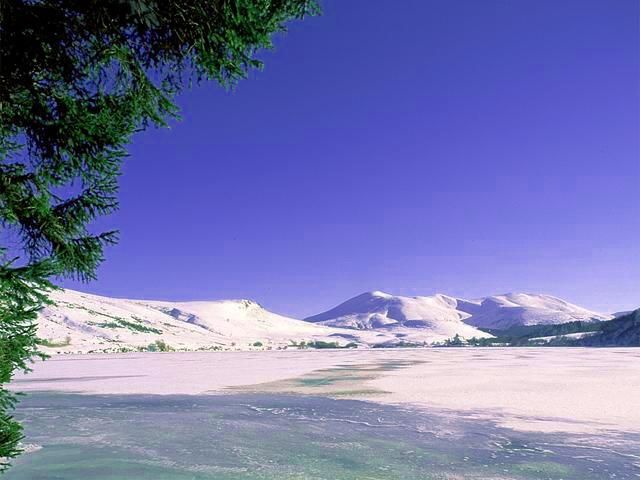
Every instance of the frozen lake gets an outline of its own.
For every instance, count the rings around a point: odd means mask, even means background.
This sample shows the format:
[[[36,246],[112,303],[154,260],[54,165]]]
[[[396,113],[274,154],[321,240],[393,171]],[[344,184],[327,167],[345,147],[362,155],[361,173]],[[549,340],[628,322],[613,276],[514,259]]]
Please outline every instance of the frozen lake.
[[[27,442],[36,446],[33,451],[20,457],[6,479],[243,479],[573,479],[640,478],[640,433],[637,408],[640,386],[640,351],[631,349],[440,349],[365,351],[312,351],[233,353],[192,353],[59,357],[37,365],[34,373],[20,378],[15,387],[30,392],[16,414],[26,422]]]

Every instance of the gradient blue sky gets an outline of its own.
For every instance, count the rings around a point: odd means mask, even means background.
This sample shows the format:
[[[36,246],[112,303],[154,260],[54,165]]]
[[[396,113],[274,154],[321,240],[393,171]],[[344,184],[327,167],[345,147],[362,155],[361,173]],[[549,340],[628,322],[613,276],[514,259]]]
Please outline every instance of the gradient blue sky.
[[[229,93],[209,83],[179,97],[183,118],[168,130],[150,130],[136,137],[121,180],[121,211],[98,225],[121,229],[121,244],[109,249],[97,282],[85,286],[67,281],[66,286],[105,295],[180,300],[252,297],[271,310],[294,316],[312,315],[363,291],[375,289],[409,295],[444,293],[468,298],[511,291],[550,293],[590,308],[609,311],[640,307],[640,3],[634,0],[423,0],[411,1],[325,0],[323,16],[293,24],[287,36],[277,39],[277,49],[264,55],[267,67]]]

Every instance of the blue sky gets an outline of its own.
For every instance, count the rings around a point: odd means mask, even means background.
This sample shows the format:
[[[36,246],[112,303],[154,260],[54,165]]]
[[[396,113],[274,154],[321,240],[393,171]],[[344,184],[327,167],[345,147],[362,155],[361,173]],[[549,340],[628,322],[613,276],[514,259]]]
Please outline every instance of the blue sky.
[[[409,295],[444,293],[468,298],[513,291],[549,293],[590,308],[611,311],[640,306],[640,60],[639,3],[635,0],[428,0],[392,2],[361,0],[324,1],[324,15],[291,25],[288,35],[278,38],[276,51],[265,53],[266,66],[230,93],[208,83],[178,97],[183,119],[164,130],[151,130],[136,136],[121,178],[121,211],[97,225],[121,230],[121,243],[109,249],[97,281],[86,286],[66,281],[66,286],[105,295],[176,300],[251,298],[280,313],[296,316],[312,315],[363,291],[374,289]]]

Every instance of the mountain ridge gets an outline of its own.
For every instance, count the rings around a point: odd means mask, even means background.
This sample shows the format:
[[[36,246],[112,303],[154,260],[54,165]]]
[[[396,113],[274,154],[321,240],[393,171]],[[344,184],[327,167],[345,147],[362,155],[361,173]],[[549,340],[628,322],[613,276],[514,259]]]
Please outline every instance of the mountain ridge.
[[[253,300],[243,299],[178,302],[107,297],[70,290],[58,290],[51,293],[54,304],[43,309],[38,316],[38,332],[46,351],[70,353],[134,351],[156,349],[199,350],[231,350],[276,349],[313,345],[341,347],[348,345],[365,347],[430,345],[458,336],[463,339],[485,339],[492,338],[493,328],[507,328],[519,325],[554,324],[575,321],[608,320],[611,316],[590,311],[548,295],[515,293],[496,295],[474,300],[467,300],[443,294],[410,297],[398,296],[380,291],[366,292],[350,299],[325,312],[301,320],[271,312]]]
[[[404,343],[425,345],[444,340],[457,334],[465,338],[477,337],[484,338],[491,335],[464,324],[454,325],[443,329],[439,325],[426,323],[403,330],[355,330],[314,324],[268,311],[257,302],[246,299],[180,302],[114,298],[68,290],[57,290],[50,293],[54,304],[44,308],[38,315],[38,335],[46,352],[57,353],[117,352],[172,349],[181,350],[226,350],[281,349],[303,345],[337,347],[350,345],[366,347]]]
[[[504,329],[520,325],[557,324],[575,321],[602,321],[612,319],[612,315],[591,311],[551,295],[527,293],[511,293],[495,295],[472,300],[458,298],[443,294],[413,297],[394,295],[378,291],[373,291],[358,295],[324,312],[305,318],[308,322],[334,327],[358,329],[371,329],[398,324],[403,324],[411,320],[423,320],[460,321],[471,326],[484,329]]]

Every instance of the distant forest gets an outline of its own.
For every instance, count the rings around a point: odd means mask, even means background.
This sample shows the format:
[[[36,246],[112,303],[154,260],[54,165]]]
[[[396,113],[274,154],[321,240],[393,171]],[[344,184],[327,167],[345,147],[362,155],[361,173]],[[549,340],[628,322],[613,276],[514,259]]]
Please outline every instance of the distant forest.
[[[608,321],[588,322],[578,321],[561,324],[547,325],[518,326],[503,330],[488,329],[484,330],[495,337],[469,340],[469,344],[479,346],[584,346],[602,347],[619,346],[640,346],[640,309]],[[568,334],[582,333],[586,334],[580,338],[567,337]]]

